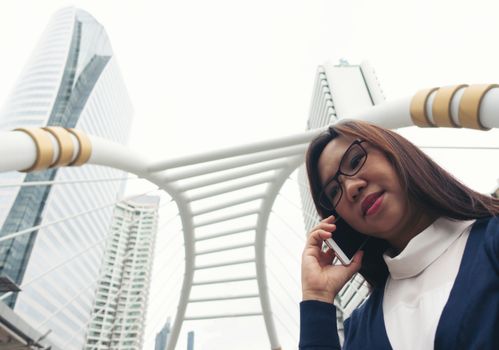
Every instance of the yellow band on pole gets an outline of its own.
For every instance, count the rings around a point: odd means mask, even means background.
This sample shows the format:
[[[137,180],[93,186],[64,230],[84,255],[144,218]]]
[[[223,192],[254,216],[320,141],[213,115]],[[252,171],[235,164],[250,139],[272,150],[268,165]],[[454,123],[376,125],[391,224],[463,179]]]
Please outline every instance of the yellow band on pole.
[[[489,129],[485,127],[480,123],[479,115],[481,102],[486,93],[491,89],[499,86],[499,85],[495,84],[481,84],[479,85],[472,85],[467,88],[466,89],[460,101],[459,110],[459,120],[462,127],[474,129],[485,130]]]
[[[432,88],[430,89],[426,89],[418,91],[414,96],[411,101],[410,108],[410,112],[411,118],[414,124],[420,127],[434,127],[435,125],[431,123],[426,112],[426,104],[431,93],[439,88]]]
[[[53,144],[51,139],[49,135],[44,130],[37,128],[18,128],[13,131],[20,131],[25,133],[31,137],[35,144],[36,148],[36,158],[34,164],[30,167],[20,171],[23,172],[30,172],[35,171],[44,170],[49,168],[52,162],[54,153]]]
[[[81,131],[74,129],[67,129],[67,131],[74,135],[78,141],[79,147],[78,153],[75,159],[68,165],[71,166],[80,166],[86,163],[89,159],[91,155],[92,149],[90,140],[86,134]]]
[[[52,168],[56,167],[65,166],[69,164],[73,156],[74,150],[74,145],[71,137],[68,131],[62,127],[54,126],[42,128],[54,136],[59,146],[59,153],[57,158],[54,162],[50,167]]]
[[[451,112],[451,102],[456,92],[460,89],[469,86],[465,84],[451,86],[445,87],[441,87],[436,93],[432,106],[432,114],[433,120],[436,126],[441,127],[454,127],[456,128],[460,126],[452,119]]]

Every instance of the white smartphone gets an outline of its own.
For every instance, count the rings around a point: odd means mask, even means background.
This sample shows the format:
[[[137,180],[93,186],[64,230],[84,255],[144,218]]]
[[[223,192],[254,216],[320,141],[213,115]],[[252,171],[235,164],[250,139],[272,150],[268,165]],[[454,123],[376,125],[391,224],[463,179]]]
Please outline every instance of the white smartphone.
[[[355,253],[365,245],[369,237],[355,230],[342,219],[340,218],[335,222],[336,230],[332,232],[332,237],[324,241],[328,247],[334,251],[336,255],[343,265],[349,265],[351,262]]]

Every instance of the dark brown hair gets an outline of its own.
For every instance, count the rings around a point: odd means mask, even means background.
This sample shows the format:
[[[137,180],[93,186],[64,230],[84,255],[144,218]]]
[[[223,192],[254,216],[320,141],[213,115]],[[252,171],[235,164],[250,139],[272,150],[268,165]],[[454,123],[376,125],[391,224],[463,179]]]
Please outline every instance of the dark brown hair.
[[[365,140],[374,147],[382,151],[393,166],[398,176],[411,204],[416,204],[434,217],[446,217],[450,219],[462,220],[477,219],[492,216],[499,214],[499,199],[476,192],[461,183],[437,164],[417,147],[403,137],[393,131],[360,121],[349,121],[336,124],[314,139],[309,146],[306,158],[306,164],[310,188],[313,200],[318,213],[323,219],[334,213],[319,206],[319,196],[322,189],[318,168],[318,161],[321,154],[328,143],[339,135]],[[383,252],[389,247],[388,243],[382,239],[370,238],[364,249],[364,256],[360,272],[367,281],[374,287],[381,285],[389,273],[382,257]]]

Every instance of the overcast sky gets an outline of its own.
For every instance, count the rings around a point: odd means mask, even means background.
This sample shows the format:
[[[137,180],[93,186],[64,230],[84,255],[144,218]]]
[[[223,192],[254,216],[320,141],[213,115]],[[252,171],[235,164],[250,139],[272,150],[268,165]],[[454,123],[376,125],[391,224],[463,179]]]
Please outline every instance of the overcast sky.
[[[28,1],[2,1],[0,15],[0,46],[2,54],[0,69],[0,104],[4,101],[53,13],[64,6],[73,5],[90,12],[106,29],[130,94],[135,112],[129,146],[153,159],[160,159],[285,135],[304,130],[317,66],[327,61],[337,62],[342,57],[355,64],[367,59],[375,70],[387,100],[414,94],[418,89],[462,83],[499,83],[497,6],[494,1],[400,1],[266,0],[240,1],[232,0],[136,1],[116,0],[84,1],[32,0]],[[424,149],[436,160],[468,185],[482,192],[490,192],[497,187],[499,150],[464,150],[452,149]],[[182,330],[196,329],[196,349],[263,349],[269,347],[262,321],[240,319],[230,322],[193,323]],[[426,130],[407,128],[400,131],[420,146],[499,147],[499,130],[484,132],[464,130]],[[290,316],[276,306],[279,337],[285,349],[293,348],[297,338],[297,327]],[[293,253],[298,260],[300,251],[298,239],[282,257],[291,261]],[[158,329],[167,315],[155,315],[148,327]],[[153,330],[148,330],[145,349],[153,349]],[[297,273],[297,260],[290,263],[291,274]],[[290,299],[299,297],[298,287],[294,288]],[[151,293],[161,295],[168,292],[167,288]],[[164,269],[175,272],[176,265]]]

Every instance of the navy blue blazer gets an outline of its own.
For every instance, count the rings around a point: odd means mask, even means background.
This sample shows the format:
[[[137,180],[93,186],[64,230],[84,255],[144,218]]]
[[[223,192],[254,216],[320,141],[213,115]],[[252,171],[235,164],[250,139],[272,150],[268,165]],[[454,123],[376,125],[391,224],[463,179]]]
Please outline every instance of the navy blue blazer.
[[[447,302],[442,312],[435,335],[434,346],[435,350],[446,349],[484,349],[499,350],[499,217],[476,220],[469,235],[455,282],[452,288]],[[343,348],[347,350],[372,349],[391,349],[384,323],[382,303],[384,287],[375,288],[370,296],[345,322],[345,340]],[[300,305],[300,349],[312,350],[341,349],[337,332],[336,319],[336,310],[334,305],[318,301],[302,301]]]

